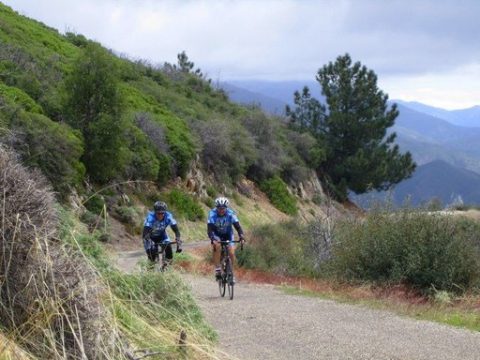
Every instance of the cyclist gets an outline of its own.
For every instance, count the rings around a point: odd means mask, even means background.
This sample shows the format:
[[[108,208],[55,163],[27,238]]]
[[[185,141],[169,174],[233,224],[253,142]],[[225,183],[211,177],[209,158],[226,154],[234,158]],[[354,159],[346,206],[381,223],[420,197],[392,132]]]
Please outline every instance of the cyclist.
[[[148,258],[152,263],[155,262],[158,251],[158,247],[160,243],[169,243],[165,248],[165,252],[167,263],[171,263],[173,256],[170,240],[166,231],[166,230],[169,225],[175,234],[177,244],[176,251],[178,253],[182,252],[182,242],[180,238],[180,232],[177,224],[171,213],[167,211],[167,207],[166,203],[160,201],[156,201],[153,207],[153,211],[149,212],[144,221],[143,236],[144,247]]]
[[[216,207],[209,212],[207,227],[208,235],[211,241],[213,252],[213,259],[215,266],[215,276],[218,280],[221,276],[221,269],[220,264],[221,248],[220,241],[228,241],[232,242],[228,246],[229,255],[233,266],[235,248],[233,243],[234,237],[232,225],[236,230],[243,245],[245,241],[244,234],[237,217],[235,213],[232,209],[228,208],[229,204],[229,200],[225,197],[218,197],[215,201]]]

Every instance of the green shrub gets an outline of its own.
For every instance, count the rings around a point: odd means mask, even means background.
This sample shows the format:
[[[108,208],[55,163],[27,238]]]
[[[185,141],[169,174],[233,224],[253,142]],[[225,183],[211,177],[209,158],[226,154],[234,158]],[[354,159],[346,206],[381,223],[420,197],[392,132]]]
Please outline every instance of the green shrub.
[[[173,207],[177,214],[183,216],[191,221],[202,220],[205,218],[205,213],[199,203],[193,197],[186,193],[177,189],[173,189],[168,195],[168,201],[169,205]]]
[[[305,235],[305,230],[296,220],[272,225],[265,225],[252,229],[251,238],[243,251],[237,250],[237,258],[240,265],[249,268],[256,268],[267,271],[272,271],[276,273],[292,275],[313,275],[313,260],[310,255],[305,249],[303,242]]]
[[[193,139],[189,129],[184,120],[176,116],[169,111],[160,103],[145,90],[149,90],[144,82],[139,83],[137,82],[132,85],[122,85],[121,90],[122,94],[125,98],[127,107],[131,110],[141,113],[147,114],[151,117],[150,121],[162,126],[162,128],[165,132],[164,136],[168,145],[168,154],[164,153],[162,154],[171,156],[174,169],[174,174],[183,177],[185,176],[195,155],[196,151]],[[158,90],[158,84],[153,83],[153,85]]]
[[[315,193],[312,198],[312,202],[317,205],[319,206],[322,205],[325,200],[323,195],[319,194],[320,193]]]
[[[13,130],[13,136],[10,145],[21,155],[23,162],[27,165],[39,168],[50,181],[55,189],[62,197],[69,193],[71,187],[80,186],[85,174],[85,168],[80,159],[83,152],[83,143],[80,136],[67,125],[54,122],[45,116],[21,111],[11,115],[9,127]]]
[[[115,208],[115,212],[117,215],[120,221],[125,224],[129,224],[133,225],[138,223],[139,221],[139,214],[137,210],[133,207],[129,206],[122,206]]]
[[[126,229],[130,234],[134,235],[138,235],[141,233],[143,221],[142,216],[136,208],[129,206],[120,206],[115,208],[115,214],[118,219],[124,224]]]
[[[232,198],[238,206],[242,206],[243,205],[243,201],[240,196],[237,192],[233,191],[231,195]]]
[[[252,138],[240,124],[222,119],[216,119],[214,120],[193,122],[191,125],[203,144],[200,156],[206,170],[214,175],[217,181],[227,183],[234,182],[244,175],[257,156]]]
[[[209,186],[208,185],[206,189],[207,195],[211,198],[215,198],[217,193],[217,191],[214,186],[210,185]]]
[[[88,210],[84,212],[80,215],[80,220],[87,225],[90,232],[94,230],[99,227],[102,222],[102,218],[98,215]]]
[[[41,114],[43,111],[41,107],[27,94],[23,91],[18,88],[14,87],[10,87],[0,83],[0,97],[5,99],[9,104],[13,104],[21,106],[25,110],[29,112]]]
[[[156,181],[160,168],[160,163],[159,159],[145,134],[138,128],[132,125],[125,123],[126,127],[125,131],[127,144],[125,150],[127,158],[125,172],[125,177],[132,180],[149,180]],[[170,179],[170,172],[168,176]]]
[[[263,192],[265,192],[268,197],[274,206],[285,213],[291,215],[295,215],[297,212],[296,201],[294,197],[288,192],[287,187],[280,177],[276,176],[261,183],[260,187]]]
[[[207,197],[203,199],[204,204],[208,207],[210,208],[214,208],[215,207],[215,203],[214,199],[210,197]]]
[[[84,204],[85,207],[91,212],[95,214],[101,214],[103,211],[105,206],[105,202],[104,197],[100,195],[95,194],[89,197],[88,197]]]
[[[374,281],[385,283],[406,283],[426,291],[433,289],[459,292],[480,286],[480,225],[470,220],[442,215],[434,215],[419,211],[404,210],[393,213],[371,212],[364,221],[346,221],[338,224],[333,249],[333,257],[330,263],[331,269],[341,278]]]

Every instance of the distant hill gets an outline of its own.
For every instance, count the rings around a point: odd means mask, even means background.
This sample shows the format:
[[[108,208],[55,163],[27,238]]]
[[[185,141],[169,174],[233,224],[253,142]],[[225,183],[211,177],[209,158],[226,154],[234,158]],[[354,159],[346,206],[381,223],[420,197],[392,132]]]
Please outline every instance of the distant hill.
[[[401,104],[397,104],[400,114],[395,123],[395,130],[398,132],[409,132],[410,136],[414,136],[419,139],[435,143],[446,144],[462,140],[470,136],[480,136],[480,128],[468,128],[454,125],[447,121],[412,109]]]
[[[237,103],[245,105],[258,105],[262,109],[267,112],[271,114],[279,115],[284,114],[287,103],[275,98],[270,97],[260,93],[254,92],[227,82],[220,83],[220,87],[226,91],[230,100]]]
[[[395,123],[393,129],[398,135],[398,143],[403,145],[403,149],[411,151],[416,161],[423,163],[422,157],[429,161],[436,159],[442,159],[456,166],[465,167],[480,173],[478,166],[478,161],[480,161],[480,147],[476,144],[480,144],[480,128],[469,128],[454,125],[446,121],[412,109],[398,103],[400,114]]]
[[[408,136],[403,133],[398,133],[396,141],[402,151],[410,151],[412,154],[415,161],[419,166],[436,160],[442,160],[455,166],[479,173],[480,175],[480,157],[471,155],[463,151],[445,147],[444,145],[424,141],[414,138]]]
[[[430,106],[417,102],[408,102],[400,100],[394,100],[395,103],[401,104],[409,108],[425,114],[433,116],[447,121],[454,125],[468,127],[480,127],[480,106],[475,106],[470,108],[457,110],[447,110]]]
[[[322,99],[319,83],[315,81],[280,81],[244,80],[242,81],[228,81],[228,83],[240,88],[265,96],[276,99],[286,104],[293,105],[293,95],[296,90],[301,90],[304,86],[308,86],[310,88],[312,95],[318,99]]]
[[[419,166],[411,178],[406,180],[399,184],[392,190],[391,194],[393,202],[397,205],[401,205],[409,197],[412,205],[417,206],[434,198],[440,199],[445,206],[460,199],[466,204],[480,204],[480,174],[458,167],[452,165],[442,160],[436,160],[427,164]],[[377,192],[358,196],[353,196],[354,201],[363,206],[375,199],[384,199],[391,193],[383,192]]]

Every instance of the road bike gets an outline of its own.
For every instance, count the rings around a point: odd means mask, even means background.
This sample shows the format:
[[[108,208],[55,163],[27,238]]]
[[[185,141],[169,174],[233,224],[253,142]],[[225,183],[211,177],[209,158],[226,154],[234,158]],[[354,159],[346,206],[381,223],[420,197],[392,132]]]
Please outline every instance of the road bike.
[[[176,240],[172,242],[162,242],[158,243],[157,251],[154,255],[154,262],[153,260],[155,270],[161,272],[165,271],[169,264],[169,263],[166,258],[166,254],[165,250],[168,245],[170,245],[177,244]],[[173,250],[172,248],[172,252],[173,254]]]
[[[226,291],[227,287],[230,300],[233,300],[234,292],[234,285],[235,283],[234,279],[234,275],[231,261],[228,250],[228,245],[232,243],[241,243],[241,241],[220,241],[221,247],[221,276],[217,279],[219,290],[220,296],[224,298]],[[241,250],[243,250],[243,243],[241,246]]]

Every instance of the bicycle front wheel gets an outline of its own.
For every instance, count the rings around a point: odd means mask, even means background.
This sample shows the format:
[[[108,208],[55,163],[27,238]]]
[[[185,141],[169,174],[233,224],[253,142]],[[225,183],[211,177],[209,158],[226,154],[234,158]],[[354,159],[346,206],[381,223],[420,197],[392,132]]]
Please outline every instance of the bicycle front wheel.
[[[225,296],[226,288],[226,283],[223,278],[223,275],[222,278],[216,281],[218,282],[220,296],[223,297]]]
[[[231,300],[233,300],[234,294],[234,277],[233,270],[229,261],[227,264],[226,270],[227,272],[227,282],[229,298]]]
[[[234,284],[230,282],[228,283],[228,287],[229,299],[232,300],[233,300],[234,292]]]

